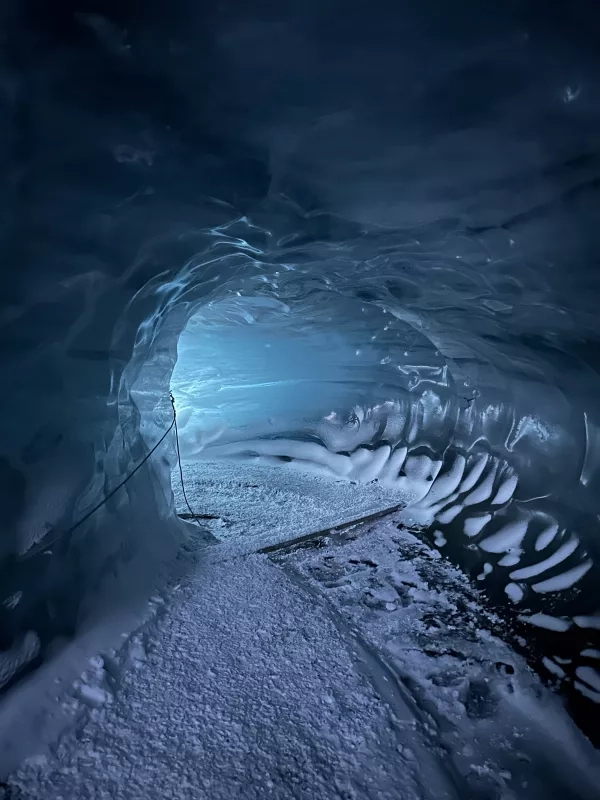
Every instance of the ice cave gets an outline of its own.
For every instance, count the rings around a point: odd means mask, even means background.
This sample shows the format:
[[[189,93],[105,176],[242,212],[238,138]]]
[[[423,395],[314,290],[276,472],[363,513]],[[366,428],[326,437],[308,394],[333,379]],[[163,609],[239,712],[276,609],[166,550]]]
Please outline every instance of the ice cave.
[[[599,800],[600,796],[600,118],[600,11],[586,0],[415,2],[180,0],[6,0],[2,7],[2,224],[0,494],[4,516],[0,541],[0,800],[264,800]]]

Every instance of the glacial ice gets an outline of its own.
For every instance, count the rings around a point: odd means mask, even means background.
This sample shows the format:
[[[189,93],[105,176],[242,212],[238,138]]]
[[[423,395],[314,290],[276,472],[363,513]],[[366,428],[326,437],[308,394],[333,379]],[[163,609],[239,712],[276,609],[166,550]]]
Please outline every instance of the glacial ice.
[[[596,221],[600,71],[593,11],[576,3],[536,16],[529,7],[391,9],[271,4],[252,22],[252,5],[226,13],[211,3],[148,4],[142,15],[128,1],[91,19],[71,5],[8,1],[2,15],[6,55],[2,62],[2,230],[0,475],[3,520],[0,544],[0,678],[7,691],[99,625],[112,637],[119,621],[148,602],[170,564],[189,546],[190,528],[176,514],[171,480],[178,461],[173,432],[148,456],[173,422],[169,390],[175,395],[183,461],[231,459],[279,470],[310,470],[326,479],[389,488],[424,537],[433,533],[443,551],[511,612],[588,650],[598,650],[600,495],[598,260],[600,229]],[[506,587],[517,581],[524,597],[507,603]],[[575,685],[595,700],[594,689],[579,679]]]

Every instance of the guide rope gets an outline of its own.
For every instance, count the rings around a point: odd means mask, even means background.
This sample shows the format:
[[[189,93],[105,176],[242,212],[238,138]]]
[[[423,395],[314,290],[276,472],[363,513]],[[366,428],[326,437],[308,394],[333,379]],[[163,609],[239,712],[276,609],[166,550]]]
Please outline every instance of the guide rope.
[[[191,517],[201,526],[200,520],[191,507],[186,494],[182,469],[175,399],[172,392],[169,392],[173,414],[173,418],[168,428],[159,440],[133,470],[113,489],[98,503],[79,520],[64,532],[62,532],[51,541],[27,552],[24,557],[29,558],[51,547],[59,538],[69,536],[89,519],[104,505],[131,479],[156,451],[173,429],[175,428],[176,448],[179,472],[183,495]]]

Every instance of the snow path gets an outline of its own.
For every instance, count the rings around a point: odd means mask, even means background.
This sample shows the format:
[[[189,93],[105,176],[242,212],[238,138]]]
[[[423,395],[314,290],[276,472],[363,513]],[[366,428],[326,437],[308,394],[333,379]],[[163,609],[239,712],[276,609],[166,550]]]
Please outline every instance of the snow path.
[[[294,576],[297,584],[324,600],[338,621],[338,628],[345,630],[372,653],[379,667],[409,700],[414,718],[429,737],[428,747],[446,767],[461,797],[542,800],[573,798],[600,798],[600,754],[589,744],[566,713],[558,697],[542,687],[538,678],[499,636],[505,631],[503,621],[484,609],[467,578],[409,532],[396,527],[393,515],[368,525],[331,536],[327,548],[308,548],[277,557],[284,569]]]
[[[182,466],[186,492],[194,513],[215,515],[219,519],[202,521],[216,539],[233,544],[238,553],[243,543],[251,541],[251,549],[295,538],[392,507],[402,502],[402,495],[396,490],[374,483],[358,487],[346,481],[338,481],[318,475],[313,475],[297,470],[235,462],[184,462]],[[181,489],[179,475],[174,471],[172,481],[176,509],[180,513],[188,512]]]
[[[454,798],[440,771],[427,774],[428,790],[421,785],[420,769],[413,752],[419,741],[411,720],[405,728],[356,668],[343,640],[326,614],[298,592],[282,571],[261,555],[225,563],[209,576],[200,574],[180,589],[176,600],[163,618],[153,647],[147,635],[136,643],[138,668],[126,673],[114,704],[106,686],[89,687],[79,696],[98,707],[80,734],[64,737],[55,758],[47,762],[34,759],[12,779],[27,799],[113,798],[117,800],[183,798],[364,798]]]
[[[567,716],[558,698],[546,689],[507,645],[490,633],[502,623],[483,609],[465,577],[388,517],[273,556],[232,554],[225,543],[187,554],[195,568],[173,588],[155,618],[126,640],[122,650],[91,659],[88,668],[62,700],[75,722],[44,755],[30,758],[9,779],[12,800],[138,800],[268,798],[279,800],[532,800],[599,800],[600,757]]]

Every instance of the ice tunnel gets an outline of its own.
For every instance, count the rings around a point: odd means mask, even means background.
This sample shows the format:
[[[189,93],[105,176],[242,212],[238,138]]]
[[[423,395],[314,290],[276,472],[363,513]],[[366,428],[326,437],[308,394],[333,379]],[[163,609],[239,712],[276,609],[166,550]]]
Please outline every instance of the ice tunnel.
[[[0,549],[0,704],[74,643],[100,628],[103,645],[113,647],[121,619],[145,606],[170,564],[194,541],[199,553],[243,539],[249,552],[393,508],[420,538],[465,574],[511,627],[512,643],[547,680],[555,681],[585,735],[600,742],[595,722],[600,701],[600,395],[599,254],[600,15],[589,3],[379,3],[229,3],[113,3],[108,0],[31,1],[3,6],[2,115],[3,212],[0,323],[4,387],[0,427],[0,496],[4,513]],[[286,508],[253,535],[241,531],[246,501],[267,504],[268,487],[294,486],[301,499],[293,514]],[[249,476],[244,492],[225,487],[236,476]],[[180,470],[170,391],[178,414]],[[193,515],[180,493],[182,477]]]

